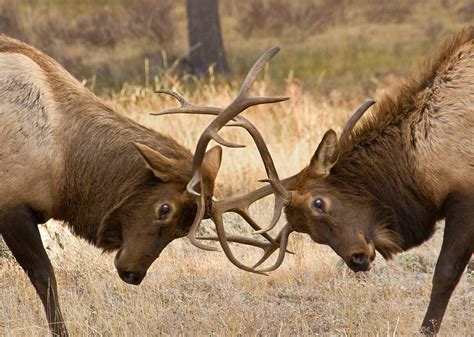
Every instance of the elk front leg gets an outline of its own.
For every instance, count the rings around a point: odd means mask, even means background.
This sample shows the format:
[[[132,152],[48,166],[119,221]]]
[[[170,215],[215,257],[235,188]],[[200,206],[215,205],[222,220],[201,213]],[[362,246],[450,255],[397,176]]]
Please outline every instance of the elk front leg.
[[[459,281],[464,270],[472,255],[474,248],[474,197],[468,198],[463,199],[459,198],[457,204],[451,204],[446,215],[446,221],[443,242],[439,257],[437,262],[433,279],[433,283],[430,301],[428,309],[422,324],[422,332],[429,335],[433,335],[438,332],[447,306],[452,293]]]
[[[25,271],[29,277],[43,303],[49,325],[54,336],[67,336],[68,334],[66,329],[58,302],[57,287],[53,268],[43,246],[38,228],[38,220],[34,212],[30,209],[24,206],[20,206],[8,212],[0,218],[0,233],[3,235],[5,242],[12,252],[17,261]]]

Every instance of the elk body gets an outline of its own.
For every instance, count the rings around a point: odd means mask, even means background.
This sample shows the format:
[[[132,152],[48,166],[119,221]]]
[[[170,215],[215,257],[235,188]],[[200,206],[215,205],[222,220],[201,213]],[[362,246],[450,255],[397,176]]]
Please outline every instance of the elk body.
[[[356,122],[373,102],[367,102],[349,121],[339,140],[332,129],[326,132],[308,167],[284,183],[291,194],[291,201],[284,210],[292,230],[309,234],[314,241],[330,245],[354,271],[368,270],[378,250],[385,258],[419,245],[431,237],[437,220],[445,219],[444,239],[434,274],[430,303],[421,329],[428,333],[437,333],[450,297],[474,251],[474,27],[471,26],[446,41],[432,62],[394,91],[381,99],[372,115],[352,131]]]
[[[115,265],[120,276],[127,283],[140,284],[149,267],[170,241],[186,235],[192,229],[192,242],[200,246],[193,234],[202,217],[214,217],[212,202],[214,184],[221,160],[221,148],[217,146],[205,153],[207,144],[212,137],[228,146],[216,133],[227,121],[211,123],[212,130],[203,134],[207,141],[197,147],[195,156],[172,139],[138,124],[114,112],[84,87],[52,59],[26,44],[0,35],[0,233],[20,265],[27,273],[43,303],[52,332],[56,335],[67,335],[59,304],[53,268],[42,244],[37,225],[53,218],[65,221],[75,234],[106,251],[117,251]],[[246,93],[265,63],[277,52],[275,48],[252,68],[234,108],[222,118],[232,119],[251,105],[276,102],[286,99],[259,97],[258,102],[247,99]],[[265,233],[267,244],[230,235],[228,240],[275,250],[279,244]],[[187,192],[186,186],[196,171],[199,179],[193,183],[199,194]],[[256,223],[250,222],[255,230],[261,229]],[[226,244],[226,236],[224,232],[220,239]],[[255,130],[252,135],[258,140],[260,136]]]

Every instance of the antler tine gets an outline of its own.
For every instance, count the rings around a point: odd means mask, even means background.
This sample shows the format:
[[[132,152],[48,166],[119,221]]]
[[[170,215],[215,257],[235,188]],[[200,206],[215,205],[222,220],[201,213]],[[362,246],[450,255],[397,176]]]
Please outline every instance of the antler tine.
[[[178,100],[181,105],[183,106],[187,104],[188,103],[185,98],[178,93],[174,91],[166,89],[158,89],[160,90],[156,90],[155,93],[160,93],[168,95],[173,97],[177,100]]]
[[[196,232],[205,214],[205,199],[204,194],[201,194],[197,197],[199,198],[197,204],[197,212],[194,220],[192,225],[191,226],[189,233],[187,236],[191,243],[195,246],[201,249],[209,251],[218,251],[218,249],[214,247],[206,245],[203,244],[196,239]]]
[[[226,236],[226,240],[229,242],[237,243],[241,244],[248,245],[263,249],[265,250],[268,247],[274,247],[274,245],[270,243],[264,242],[251,238],[250,238],[228,234]],[[199,236],[201,237],[196,237],[196,239],[200,240],[219,241],[219,238],[216,236]]]
[[[376,103],[376,101],[372,99],[367,99],[353,114],[349,119],[344,128],[342,132],[340,137],[340,141],[344,141],[349,138],[350,135],[356,124],[367,110],[371,106]]]
[[[225,230],[222,218],[222,214],[217,214],[213,216],[213,220],[216,226],[218,240],[225,254],[230,261],[232,263],[240,269],[250,272],[264,275],[268,275],[265,272],[259,271],[251,267],[247,266],[242,263],[233,255],[232,251],[229,246],[229,243],[227,239]]]
[[[269,225],[265,228],[255,231],[254,234],[263,234],[268,232],[274,228],[277,224],[281,216],[283,209],[287,204],[283,199],[276,197],[275,196],[275,201],[273,215],[272,219]]]
[[[239,96],[248,96],[250,90],[257,77],[272,57],[278,53],[280,49],[279,47],[272,47],[263,54],[252,67],[244,80],[239,93]]]
[[[280,248],[281,244],[281,238],[283,233],[283,227],[278,234],[275,240],[279,242],[280,242],[280,244],[278,246],[266,247],[264,254],[261,258],[253,267],[254,268],[256,268],[266,261],[276,250],[278,248]],[[286,250],[287,253],[294,254],[293,252]],[[282,260],[278,266],[284,261]],[[276,265],[275,263],[274,267]]]
[[[285,254],[287,251],[287,247],[289,239],[289,235],[294,231],[290,224],[286,224],[282,229],[278,235],[277,241],[280,241],[279,254],[277,259],[274,265],[270,267],[260,270],[260,271],[265,273],[273,271],[280,267],[284,260]],[[271,256],[273,252],[265,254],[261,259],[254,267],[255,268],[262,264],[263,262],[267,260],[269,256]]]
[[[165,115],[182,113],[189,114],[198,114],[217,115],[224,109],[216,107],[209,107],[197,105],[190,103],[182,96],[178,93],[170,90],[164,89],[160,89],[155,91],[155,93],[168,95],[173,97],[182,105],[177,108],[172,108],[157,112],[150,113],[150,115],[160,116]]]

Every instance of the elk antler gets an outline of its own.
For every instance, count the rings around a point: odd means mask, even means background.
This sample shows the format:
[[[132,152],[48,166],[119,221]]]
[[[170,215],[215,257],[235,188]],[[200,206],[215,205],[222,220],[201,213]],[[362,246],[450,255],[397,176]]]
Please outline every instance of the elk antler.
[[[183,97],[176,93],[168,90],[160,90],[156,92],[171,95],[181,103],[181,107],[166,110],[152,115],[161,115],[178,113],[218,115],[200,136],[193,161],[193,176],[188,185],[188,191],[197,196],[198,210],[195,220],[188,236],[191,242],[200,248],[210,250],[215,248],[198,243],[195,233],[204,216],[204,196],[195,191],[195,187],[202,182],[202,163],[205,151],[211,139],[225,146],[232,147],[240,147],[240,145],[230,143],[221,138],[217,133],[225,125],[232,120],[233,122],[228,126],[236,126],[245,128],[253,138],[264,163],[268,178],[262,181],[270,183],[271,189],[263,188],[243,196],[221,201],[213,201],[211,218],[216,225],[217,237],[199,237],[199,239],[210,240],[218,240],[226,255],[233,264],[244,270],[257,273],[262,273],[276,269],[282,263],[291,229],[287,224],[275,240],[266,232],[274,227],[280,218],[283,207],[290,202],[291,196],[280,181],[272,159],[267,147],[261,135],[253,124],[243,117],[238,115],[247,108],[255,105],[279,102],[289,99],[285,97],[249,97],[249,91],[257,76],[271,58],[278,52],[280,48],[272,48],[262,55],[249,72],[243,83],[236,99],[225,109],[195,105],[187,102]],[[261,242],[257,240],[231,235],[226,235],[222,217],[225,212],[235,212],[242,216],[250,225],[254,229],[266,239],[268,243]],[[262,230],[252,218],[249,213],[249,207],[256,201],[274,192],[275,196],[275,206],[274,213],[270,226]],[[264,255],[254,267],[249,267],[243,264],[234,257],[227,242],[234,242],[258,247],[264,249]],[[254,269],[265,261],[279,246],[280,254],[274,266],[261,271]]]
[[[376,101],[372,99],[367,99],[363,104],[359,106],[359,107],[348,120],[341,134],[340,138],[340,142],[342,141],[346,141],[349,137],[356,124],[370,106],[377,102]]]

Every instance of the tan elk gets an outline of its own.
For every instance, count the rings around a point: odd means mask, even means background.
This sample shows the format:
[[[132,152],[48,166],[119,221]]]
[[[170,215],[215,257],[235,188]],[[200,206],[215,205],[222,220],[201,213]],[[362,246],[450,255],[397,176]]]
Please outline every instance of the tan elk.
[[[263,55],[249,72],[235,101],[211,123],[202,135],[194,156],[174,140],[116,113],[84,87],[52,59],[30,46],[5,36],[0,36],[0,233],[16,259],[28,275],[43,303],[53,335],[67,335],[58,300],[57,288],[53,268],[42,244],[37,226],[52,218],[65,221],[74,233],[105,251],[117,251],[114,262],[119,275],[127,283],[140,284],[152,263],[171,240],[187,235],[196,246],[207,249],[215,249],[199,242],[194,236],[201,218],[211,218],[217,223],[217,231],[226,254],[240,267],[248,269],[233,258],[226,240],[259,247],[268,252],[278,248],[278,241],[263,232],[266,241],[224,234],[221,214],[232,210],[246,215],[246,219],[255,230],[262,229],[242,210],[260,197],[259,193],[227,200],[213,201],[214,182],[221,162],[221,147],[205,151],[210,138],[229,146],[217,133],[225,124],[235,118],[235,125],[246,128],[255,140],[271,178],[277,182],[278,177],[261,136],[249,121],[236,115],[254,105],[283,101],[287,97],[250,97],[249,91],[258,74],[278,49],[274,48]],[[185,188],[190,181],[200,194],[191,193]]]
[[[355,128],[357,122],[374,101],[368,100],[350,118],[339,139],[333,130],[327,131],[307,167],[297,174],[280,182],[274,179],[271,184],[252,193],[259,198],[276,191],[280,201],[277,205],[284,206],[288,223],[277,238],[281,246],[277,262],[273,267],[260,269],[259,273],[276,269],[282,263],[291,231],[307,233],[315,242],[331,246],[353,271],[368,271],[378,250],[386,260],[400,252],[419,245],[430,238],[434,232],[436,220],[445,219],[444,240],[435,270],[430,303],[421,330],[430,335],[438,331],[450,297],[474,251],[474,27],[470,26],[446,41],[433,61],[403,83],[400,88],[384,96],[377,105],[376,110]],[[176,109],[166,112],[217,113],[203,107],[199,109]],[[276,249],[273,245],[255,268]],[[270,227],[257,233],[263,233],[275,226],[275,220]]]

